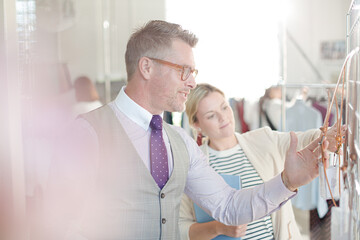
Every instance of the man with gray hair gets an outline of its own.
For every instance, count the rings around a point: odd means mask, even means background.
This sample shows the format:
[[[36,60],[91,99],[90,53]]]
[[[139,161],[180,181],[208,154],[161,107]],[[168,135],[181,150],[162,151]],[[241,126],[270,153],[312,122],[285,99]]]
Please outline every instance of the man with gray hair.
[[[228,225],[237,225],[250,222],[263,217],[279,209],[282,205],[296,194],[296,189],[314,179],[318,175],[317,161],[320,151],[318,147],[319,138],[303,150],[296,151],[297,140],[295,135],[291,133],[291,141],[283,172],[267,182],[251,189],[237,190],[231,188],[223,180],[206,162],[206,158],[195,142],[183,129],[164,123],[161,117],[164,111],[175,112],[183,112],[188,94],[196,86],[195,79],[197,72],[192,51],[198,40],[195,35],[183,29],[179,25],[157,20],[148,22],[145,26],[133,33],[128,42],[125,56],[128,82],[122,89],[114,101],[96,110],[80,116],[76,121],[77,134],[73,141],[81,140],[81,144],[70,144],[75,151],[67,167],[61,168],[65,173],[59,170],[62,181],[62,196],[60,204],[68,206],[58,211],[58,220],[70,213],[77,221],[69,238],[90,239],[112,240],[119,239],[179,239],[178,217],[181,198],[183,191],[216,219]]]

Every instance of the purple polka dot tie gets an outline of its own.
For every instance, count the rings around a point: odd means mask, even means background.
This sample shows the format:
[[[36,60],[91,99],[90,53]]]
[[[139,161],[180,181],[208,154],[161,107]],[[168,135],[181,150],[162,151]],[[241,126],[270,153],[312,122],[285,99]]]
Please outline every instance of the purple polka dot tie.
[[[158,185],[161,190],[166,183],[169,177],[168,166],[168,160],[167,151],[164,142],[162,134],[162,120],[161,116],[157,115],[153,115],[152,119],[150,123],[151,130],[150,145],[150,153],[151,169],[151,173],[154,179]]]

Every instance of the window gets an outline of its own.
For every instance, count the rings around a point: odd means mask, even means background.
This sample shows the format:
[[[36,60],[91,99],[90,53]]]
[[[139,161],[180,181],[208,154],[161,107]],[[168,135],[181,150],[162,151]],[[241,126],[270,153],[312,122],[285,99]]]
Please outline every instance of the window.
[[[266,88],[279,82],[281,65],[279,32],[283,9],[280,0],[270,1],[263,0],[255,1],[224,0],[218,1],[197,1],[191,0],[175,1],[167,0],[166,5],[166,19],[171,22],[178,23],[195,33],[199,38],[199,42],[194,51],[196,63],[196,67],[199,71],[197,82],[207,82],[221,88],[228,97],[244,97],[252,99],[260,97]]]

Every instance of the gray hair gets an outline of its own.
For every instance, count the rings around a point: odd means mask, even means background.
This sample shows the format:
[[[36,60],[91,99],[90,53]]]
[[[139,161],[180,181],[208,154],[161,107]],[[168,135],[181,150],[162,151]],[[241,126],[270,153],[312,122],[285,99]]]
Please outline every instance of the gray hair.
[[[196,46],[198,39],[195,35],[187,30],[182,29],[181,25],[170,23],[165,21],[157,20],[152,20],[147,23],[142,27],[135,31],[131,36],[127,44],[127,47],[125,55],[125,59],[128,81],[129,81],[136,70],[140,58],[146,56],[158,58],[162,58],[166,51],[171,49],[172,44],[172,40],[179,39],[190,45],[192,48]]]

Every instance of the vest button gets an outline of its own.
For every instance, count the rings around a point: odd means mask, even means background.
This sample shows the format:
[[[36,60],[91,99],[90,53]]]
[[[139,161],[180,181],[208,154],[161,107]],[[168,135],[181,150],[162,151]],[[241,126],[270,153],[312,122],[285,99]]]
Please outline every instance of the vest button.
[[[165,224],[166,223],[166,219],[164,218],[162,218],[162,224]]]
[[[165,198],[165,193],[161,193],[161,195],[160,195],[162,199]]]

